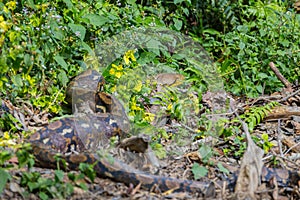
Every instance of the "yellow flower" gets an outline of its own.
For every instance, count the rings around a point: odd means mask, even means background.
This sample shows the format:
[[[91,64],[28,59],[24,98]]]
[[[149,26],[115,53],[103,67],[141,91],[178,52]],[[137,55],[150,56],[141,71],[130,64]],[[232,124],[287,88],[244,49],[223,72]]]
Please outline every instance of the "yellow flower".
[[[171,103],[167,106],[167,110],[170,111],[172,110],[173,105]]]
[[[142,110],[139,106],[135,105],[137,104],[135,103],[131,105],[131,110],[138,111],[138,110]]]
[[[129,60],[129,56],[128,58],[125,54],[123,58],[124,60],[126,65],[128,65],[130,61]]]
[[[119,71],[123,70],[123,66],[121,65],[115,66],[117,65],[112,64],[115,65],[113,67],[117,70]]]
[[[0,22],[4,21],[4,18],[1,14],[0,18]]]
[[[4,134],[2,138],[0,138],[0,146],[6,146],[10,147],[16,144],[12,138],[10,136],[8,132],[4,132]]]
[[[144,114],[144,120],[148,122],[152,122],[155,118],[155,114],[147,112],[145,113]]]
[[[9,28],[8,24],[4,21],[3,21],[1,22],[0,23],[0,32],[6,32]],[[1,29],[2,29],[2,30],[1,31]]]
[[[125,63],[127,66],[130,62],[130,60],[128,59],[130,59],[135,62],[136,60],[136,59],[134,55],[135,50],[128,50],[123,57]]]
[[[136,105],[136,99],[134,96],[131,100],[131,108],[130,106],[131,110],[135,111],[142,110],[142,108],[140,108],[140,107]]]
[[[142,88],[142,84],[143,85],[141,80],[138,80],[137,83],[133,89],[135,92],[140,92]]]
[[[131,59],[131,60],[135,62],[136,60],[135,56],[134,55],[135,50],[134,52],[134,50],[130,50],[129,52],[129,56]]]
[[[122,65],[118,65],[118,66],[114,64],[112,64],[112,67],[109,72],[110,75],[114,75],[115,77],[119,78],[123,75],[124,71],[123,73],[123,67]]]
[[[109,71],[110,76],[111,75],[115,75],[115,73],[116,73],[114,68],[111,68]]]
[[[14,9],[15,11],[16,6],[16,2],[14,1],[10,1],[5,4],[8,8],[9,9],[13,11]]]
[[[110,89],[111,92],[115,92],[116,90],[116,85],[114,86]]]
[[[119,71],[115,73],[115,76],[118,78],[120,78],[122,75],[124,73]]]

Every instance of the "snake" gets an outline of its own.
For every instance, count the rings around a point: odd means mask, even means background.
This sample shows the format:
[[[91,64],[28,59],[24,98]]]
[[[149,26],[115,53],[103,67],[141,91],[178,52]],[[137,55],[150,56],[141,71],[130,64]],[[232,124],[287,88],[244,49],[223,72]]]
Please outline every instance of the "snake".
[[[102,144],[97,137],[108,138],[115,136],[122,138],[126,137],[130,129],[128,119],[121,103],[113,95],[103,92],[105,80],[96,70],[88,69],[80,74],[68,85],[66,98],[75,108],[75,112],[74,116],[62,118],[49,124],[31,135],[29,139],[35,159],[35,165],[40,167],[49,168],[57,168],[58,163],[62,169],[69,170],[78,170],[80,163],[84,163],[93,164],[95,172],[99,177],[108,178],[114,181],[123,183],[127,185],[133,184],[135,186],[140,185],[147,190],[153,190],[163,192],[169,191],[178,192],[187,192],[196,193],[204,197],[211,197],[215,196],[215,190],[216,186],[214,181],[199,181],[173,178],[151,174],[134,168],[111,156],[104,153],[97,153],[97,149]],[[275,177],[279,186],[297,185],[300,178],[299,172],[290,170],[263,167],[261,181],[269,182]],[[234,188],[236,180],[234,173],[232,178],[217,184],[225,183],[228,188]],[[57,160],[57,154],[62,159],[66,161],[67,165],[62,162]],[[81,112],[86,112],[82,117]],[[78,122],[79,118],[83,122]]]

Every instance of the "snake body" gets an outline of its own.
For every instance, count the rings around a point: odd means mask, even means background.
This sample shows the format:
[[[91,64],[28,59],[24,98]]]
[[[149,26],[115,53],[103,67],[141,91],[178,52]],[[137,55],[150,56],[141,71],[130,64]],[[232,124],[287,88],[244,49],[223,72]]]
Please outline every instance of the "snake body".
[[[202,182],[187,180],[183,180],[149,174],[135,169],[108,155],[98,154],[95,151],[95,147],[99,147],[101,141],[96,137],[109,138],[117,135],[123,138],[129,129],[128,119],[122,115],[126,115],[124,110],[120,103],[117,99],[110,95],[100,91],[104,81],[103,77],[93,70],[88,70],[75,78],[75,82],[71,82],[71,89],[67,91],[69,98],[69,102],[78,107],[82,105],[88,106],[93,114],[88,115],[88,119],[81,118],[82,122],[78,122],[78,118],[80,114],[58,120],[44,127],[32,135],[29,140],[38,166],[49,168],[57,168],[57,161],[55,158],[58,153],[67,163],[67,170],[77,170],[80,163],[85,162],[85,163],[94,164],[94,168],[98,176],[108,178],[118,182],[122,182],[128,185],[131,184],[136,185],[141,184],[142,187],[150,190],[157,189],[162,192],[170,190],[197,193],[205,197],[210,197],[215,195],[215,188],[213,182]],[[261,180],[269,183],[274,176],[279,186],[284,186],[297,184],[300,179],[299,173],[281,169],[263,168]],[[233,187],[236,180],[224,182],[229,187]],[[72,94],[74,98],[74,93],[76,93],[77,100],[72,99]],[[87,101],[90,100],[88,105],[82,103]],[[93,80],[92,85],[88,80]],[[85,131],[84,135],[81,131]],[[64,167],[61,162],[61,167]]]

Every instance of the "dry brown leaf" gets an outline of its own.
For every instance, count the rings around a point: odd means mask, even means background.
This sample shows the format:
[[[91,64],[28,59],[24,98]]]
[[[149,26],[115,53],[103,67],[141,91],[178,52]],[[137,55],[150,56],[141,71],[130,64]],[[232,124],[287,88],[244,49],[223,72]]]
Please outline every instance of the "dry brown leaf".
[[[287,136],[283,138],[282,143],[285,145],[294,152],[296,153],[300,153],[300,144],[295,142],[294,140],[294,136]]]
[[[300,135],[300,122],[294,121],[290,122],[292,123],[294,130],[295,134]]]
[[[241,168],[237,181],[235,189],[235,194],[238,200],[239,199],[256,199],[255,194],[260,183],[260,179],[262,171],[263,164],[262,159],[264,152],[263,150],[256,146],[256,145],[251,138],[247,125],[243,122],[242,121],[243,128],[245,132],[247,141],[247,149],[242,159]]]

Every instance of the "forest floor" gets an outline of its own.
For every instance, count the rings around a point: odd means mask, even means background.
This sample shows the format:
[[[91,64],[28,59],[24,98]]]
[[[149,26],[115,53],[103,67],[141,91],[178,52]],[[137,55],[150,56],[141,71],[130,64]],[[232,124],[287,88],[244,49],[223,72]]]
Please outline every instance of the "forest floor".
[[[300,199],[300,193],[299,186],[300,182],[298,173],[300,164],[300,97],[299,88],[294,87],[279,93],[254,99],[235,98],[235,102],[237,108],[242,108],[244,111],[255,106],[262,106],[272,101],[277,101],[278,105],[267,114],[251,133],[252,138],[260,138],[260,141],[256,141],[257,145],[265,148],[262,158],[259,158],[259,153],[255,153],[258,147],[255,146],[256,150],[250,150],[250,156],[246,162],[242,159],[243,153],[238,154],[238,150],[242,149],[242,145],[245,145],[244,152],[246,151],[246,146],[251,146],[249,142],[245,143],[245,136],[238,144],[235,134],[227,138],[209,136],[195,140],[191,143],[185,146],[179,146],[172,140],[166,140],[162,142],[166,150],[168,156],[160,161],[160,166],[155,175],[183,179],[196,180],[193,171],[193,166],[195,162],[207,169],[207,174],[203,177],[197,179],[197,181],[213,183],[214,189],[205,197],[200,193],[175,192],[171,189],[165,192],[161,192],[157,189],[145,190],[141,186],[127,185],[107,179],[96,177],[93,183],[86,177],[79,182],[87,184],[87,190],[74,186],[74,192],[65,199],[237,199],[237,190],[239,190],[239,195],[245,191],[252,190],[247,187],[252,184],[254,188],[252,199],[276,199],[280,200],[291,199]],[[14,168],[9,171],[13,178],[7,183],[2,194],[0,195],[0,199],[40,199],[37,193],[26,193],[26,189],[20,186],[21,176],[27,169],[18,169]],[[199,144],[205,144],[211,147],[214,153],[208,160],[204,162],[202,157],[199,153]],[[42,177],[47,178],[54,179],[54,170],[42,168],[33,167],[32,170],[40,173]],[[248,177],[246,174],[239,183],[241,186],[238,188],[227,183],[236,182],[239,172],[244,170],[248,171]],[[280,170],[273,174],[267,174],[256,169],[262,164],[267,169],[271,169],[275,168]],[[237,152],[232,152],[226,155],[223,149],[233,149]],[[257,176],[259,180],[257,186],[252,176]],[[11,163],[17,165],[17,158],[12,158]],[[230,172],[228,173],[220,168],[220,164]],[[69,182],[66,175],[64,178],[65,183]],[[167,129],[173,126],[171,124],[166,124]],[[260,178],[257,173],[262,173],[264,177]],[[182,152],[179,154],[173,154],[170,152]],[[234,113],[228,113],[232,117]],[[243,130],[244,134],[246,134],[247,130]],[[256,168],[252,174],[253,167]]]

